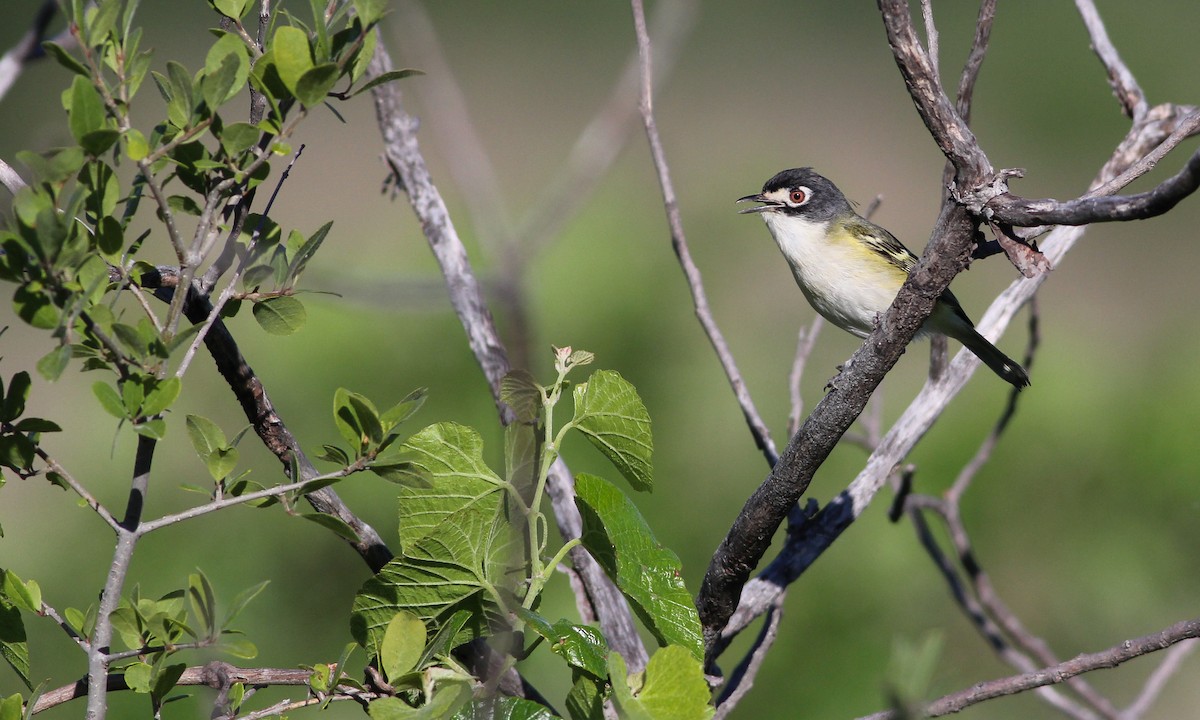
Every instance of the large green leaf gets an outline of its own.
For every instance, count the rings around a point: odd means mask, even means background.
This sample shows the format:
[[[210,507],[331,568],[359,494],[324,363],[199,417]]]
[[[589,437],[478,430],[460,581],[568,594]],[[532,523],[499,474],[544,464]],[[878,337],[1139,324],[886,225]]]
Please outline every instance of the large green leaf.
[[[403,485],[399,497],[399,532],[402,551],[407,552],[418,540],[445,523],[449,515],[490,494],[497,509],[504,482],[484,463],[482,438],[471,428],[452,423],[439,423],[427,427],[409,438],[401,447],[396,461],[406,463],[409,471],[424,481],[419,488],[411,483]]]
[[[554,720],[558,717],[544,706],[533,701],[515,697],[495,694],[487,697],[473,699],[471,703],[463,707],[453,716],[453,720],[476,720],[476,718],[486,718],[490,720]]]
[[[625,673],[625,664],[620,655],[613,653],[610,657],[610,673],[613,690],[613,698],[620,717],[635,720],[707,720],[713,716],[714,710],[710,703],[710,692],[700,663],[687,649],[677,646],[660,648],[648,662],[640,689],[631,688]]]
[[[613,463],[635,490],[644,491],[652,489],[652,473],[651,456],[653,446],[649,414],[633,386],[614,371],[600,370],[592,374],[587,382],[576,386],[574,390],[575,413],[574,424]]]
[[[581,474],[575,477],[576,501],[583,518],[582,542],[630,601],[632,606],[662,645],[683,645],[699,659],[703,654],[700,622],[692,598],[683,584],[681,563],[675,553],[659,544],[636,507],[614,485],[596,476]]]
[[[510,569],[519,558],[520,542],[513,525],[503,512],[500,494],[489,493],[472,501],[458,511],[445,516],[444,520],[416,542],[404,548],[404,553],[390,561],[374,578],[366,582],[355,599],[352,615],[352,633],[374,656],[377,652],[386,626],[399,611],[406,610],[430,624],[453,607],[481,592],[511,584],[516,576]]]

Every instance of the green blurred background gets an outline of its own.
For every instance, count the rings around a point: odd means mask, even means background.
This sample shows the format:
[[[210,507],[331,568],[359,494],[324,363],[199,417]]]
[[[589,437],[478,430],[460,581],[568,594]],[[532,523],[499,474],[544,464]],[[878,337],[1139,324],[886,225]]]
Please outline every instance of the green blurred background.
[[[1093,228],[1053,274],[1041,296],[1041,349],[1012,428],[964,501],[963,509],[981,561],[1005,602],[1064,659],[1197,615],[1200,500],[1195,444],[1200,421],[1195,233],[1200,201],[1189,199],[1164,218]],[[883,194],[876,219],[919,251],[937,212],[942,161],[903,89],[873,3],[700,2],[672,74],[659,89],[656,109],[688,236],[715,314],[778,444],[784,442],[788,375],[797,329],[812,316],[760,221],[737,215],[733,202],[785,166],[814,165],[862,205]],[[614,165],[563,230],[535,256],[525,283],[536,374],[547,376],[550,344],[587,348],[638,386],[656,424],[656,490],[637,500],[662,542],[680,553],[692,592],[732,518],[767,471],[697,321],[670,245],[646,142],[636,124]],[[449,305],[434,261],[406,204],[380,192],[385,173],[370,101],[361,99],[312,116],[297,139],[308,144],[272,212],[279,224],[308,234],[332,218],[333,230],[303,285],[341,295],[308,295],[309,325],[295,337],[266,337],[244,313],[231,326],[287,422],[310,452],[337,438],[329,410],[334,389],[345,385],[387,407],[416,386],[429,387],[430,398],[411,428],[446,419],[479,427],[497,463],[501,438],[489,394]],[[456,84],[495,172],[499,194],[513,223],[555,190],[572,143],[606,98],[634,46],[629,6],[620,2],[441,2],[426,6],[448,69],[403,82],[408,109],[422,118],[422,148],[480,275],[488,282],[506,261],[495,225],[472,214],[480,169],[453,165],[464,141],[438,97]],[[907,522],[888,524],[884,496],[790,591],[780,640],[735,717],[849,718],[885,707],[886,671],[895,644],[940,634],[944,641],[930,697],[1008,673],[957,608]],[[225,600],[264,578],[272,582],[239,622],[261,649],[255,664],[283,667],[333,661],[348,640],[348,609],[368,569],[328,531],[277,512],[238,508],[157,533],[139,545],[131,579],[153,596],[183,585],[194,567],[206,571]],[[1127,129],[1071,2],[1002,2],[975,102],[975,129],[995,165],[1028,169],[1014,189],[1028,196],[1070,197],[1081,191]],[[71,497],[39,480],[9,483],[0,494],[0,566],[41,582],[47,601],[59,608],[93,603],[111,555],[112,533]],[[1200,92],[1194,52],[1200,5],[1162,0],[1097,2],[1116,45],[1153,102],[1196,102]],[[134,436],[101,411],[88,389],[95,377],[71,372],[54,385],[35,379],[31,410],[64,426],[46,445],[103,500],[119,508],[126,494]],[[184,436],[183,415],[202,413],[233,434],[246,422],[209,360],[195,362],[155,463],[149,515],[179,510],[197,499],[177,487],[207,478]],[[1008,388],[986,372],[973,381],[913,455],[917,491],[936,493],[947,487],[997,417]],[[68,73],[44,61],[31,65],[0,105],[0,158],[70,141],[58,94]],[[204,1],[144,3],[140,15],[160,70],[169,57],[198,68],[216,20]],[[68,683],[86,671],[81,653],[50,623],[27,617],[36,678]],[[364,475],[337,486],[350,505],[389,539],[395,535],[394,486]],[[955,78],[970,41],[976,7],[964,2],[937,3],[944,75]],[[10,376],[50,350],[50,338],[21,324],[3,303],[0,375]],[[956,280],[954,290],[974,317],[1016,274],[1002,258],[992,258]],[[803,384],[808,407],[858,341],[831,329],[821,337]],[[895,418],[920,385],[927,352],[917,345],[884,384],[885,419]],[[383,28],[398,66],[433,67],[415,39],[421,28],[403,5]],[[845,446],[822,468],[808,494],[823,502],[843,488],[865,460],[862,450]],[[1193,657],[1148,716],[1190,717],[1200,702]],[[1152,657],[1088,678],[1124,706],[1158,661]],[[967,718],[1059,717],[1029,695],[973,707]],[[0,47],[8,48],[24,30],[37,0],[7,0]],[[260,483],[280,479],[279,467],[250,437],[241,452]],[[1189,142],[1134,188],[1142,189],[1174,172],[1196,145]],[[571,468],[613,474],[586,447],[567,450]],[[557,702],[566,685],[535,663],[527,670]],[[193,690],[204,702],[175,706],[176,717],[206,717],[211,691]],[[999,345],[1018,356],[1028,336],[1020,319]],[[114,700],[117,718],[147,707],[128,694]],[[138,98],[147,122],[161,106],[149,85]],[[566,592],[556,590],[547,612],[574,613]],[[0,691],[18,691],[16,675],[3,668]],[[728,671],[747,644],[742,642],[723,658]],[[330,717],[362,717],[356,708],[342,705]],[[79,703],[46,716],[78,717]],[[304,18],[308,3],[285,5]]]

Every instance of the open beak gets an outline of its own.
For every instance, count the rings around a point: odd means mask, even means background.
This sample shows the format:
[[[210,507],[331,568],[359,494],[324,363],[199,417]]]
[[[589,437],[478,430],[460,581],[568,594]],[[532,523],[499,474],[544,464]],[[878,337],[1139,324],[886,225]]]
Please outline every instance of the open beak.
[[[739,210],[739,214],[757,213],[769,211],[774,209],[781,205],[781,203],[767,199],[763,194],[755,194],[739,198],[736,202],[754,202],[763,203],[762,205],[746,208]]]

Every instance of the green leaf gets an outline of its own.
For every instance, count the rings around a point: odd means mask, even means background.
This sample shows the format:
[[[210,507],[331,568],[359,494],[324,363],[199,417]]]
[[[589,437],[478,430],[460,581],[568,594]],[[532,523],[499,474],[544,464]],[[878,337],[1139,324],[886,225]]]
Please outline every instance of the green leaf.
[[[242,659],[254,659],[257,655],[257,647],[253,642],[247,639],[239,637],[231,637],[228,635],[224,635],[218,645],[218,649],[234,657]]]
[[[205,63],[205,75],[202,88],[204,98],[210,109],[214,111],[238,94],[246,84],[250,71],[250,62],[244,42],[235,33],[226,33],[219,38],[208,51]]]
[[[379,21],[382,17],[387,8],[387,0],[353,0],[353,6],[357,16],[364,26],[369,26]]]
[[[332,220],[321,226],[318,230],[303,243],[293,257],[287,272],[287,283],[291,284],[297,279],[323,242],[332,226]]]
[[[42,612],[42,599],[40,587],[35,580],[23,581],[11,570],[5,570],[3,580],[3,594],[20,609],[39,614]]]
[[[599,370],[592,374],[587,383],[574,387],[575,415],[573,423],[617,468],[634,489],[641,491],[652,489],[652,473],[651,456],[653,447],[649,416],[644,405],[633,386],[615,371]]]
[[[612,484],[596,476],[580,474],[576,478],[576,502],[583,517],[582,542],[630,602],[632,607],[662,645],[680,645],[687,648],[698,658],[704,656],[699,619],[691,596],[683,584],[681,562],[672,551],[659,544],[635,506]]]
[[[80,145],[89,155],[98,156],[104,153],[120,139],[121,135],[121,131],[111,128],[106,128],[86,133],[80,140]]]
[[[297,84],[302,76],[313,67],[313,62],[307,34],[300,28],[288,26],[281,26],[276,29],[271,48],[274,64],[281,80],[287,89],[295,95]]]
[[[335,463],[343,467],[350,464],[351,460],[344,450],[336,446],[326,444],[322,446],[323,450],[322,454],[318,455],[317,458],[323,460]]]
[[[0,699],[0,720],[27,720],[32,714],[31,710],[34,703],[33,697],[30,701],[30,713],[23,715],[23,697],[18,693],[14,693],[7,697]],[[35,696],[40,696],[41,685],[39,691],[35,693]],[[45,685],[46,681],[41,684]]]
[[[439,423],[428,427],[413,435],[401,446],[398,459],[411,464],[412,471],[427,481],[424,487],[402,486],[399,497],[400,542],[403,550],[446,523],[449,516],[472,502],[490,495],[495,496],[504,492],[504,482],[484,463],[482,439],[474,429],[452,423]]]
[[[14,293],[13,304],[17,315],[28,324],[36,328],[50,330],[57,327],[59,320],[59,312],[52,304],[50,299],[42,292],[34,290],[27,286],[20,286]]]
[[[221,14],[232,19],[238,20],[245,14],[250,4],[251,0],[211,0],[213,7]]]
[[[486,698],[473,698],[471,703],[463,707],[453,716],[453,720],[474,720],[478,718],[488,718],[488,720],[557,720],[557,716],[552,713],[547,707],[527,699],[501,695],[496,695]]]
[[[63,345],[56,348],[38,360],[36,367],[40,375],[45,379],[52,382],[58,379],[68,366],[72,353],[71,346]]]
[[[427,398],[428,392],[427,388],[419,388],[412,391],[393,407],[381,414],[380,421],[384,432],[389,432],[394,428],[412,417],[420,408]]]
[[[237,122],[225,126],[221,132],[220,139],[222,146],[228,155],[234,156],[248,149],[256,144],[263,133],[255,126],[247,123]]]
[[[192,111],[195,106],[192,78],[184,66],[174,61],[168,61],[167,65],[168,75],[172,96],[168,106],[168,115],[171,122],[181,129],[189,125]]]
[[[32,689],[30,674],[30,661],[29,650],[22,618],[19,609],[9,598],[6,591],[0,591],[0,655],[17,674],[26,687]]]
[[[70,130],[76,141],[83,145],[84,139],[88,134],[104,129],[105,115],[103,101],[93,85],[89,77],[77,76],[73,79],[70,91],[70,106],[68,110]]]
[[[447,612],[451,612],[469,599],[476,603],[472,633],[476,636],[486,628],[485,612],[495,612],[494,608],[480,606],[488,599],[475,597],[482,593],[508,587],[508,593],[515,593],[513,567],[519,562],[521,545],[513,525],[502,511],[500,494],[490,493],[446,516],[444,522],[413,544],[404,548],[405,554],[392,559],[373,579],[366,582],[354,600],[352,615],[352,635],[373,655],[377,655],[385,627],[399,610],[406,610],[431,623]]]
[[[254,302],[252,310],[254,317],[261,327],[270,334],[282,336],[293,334],[303,327],[307,318],[307,313],[302,303],[293,296],[280,296]]]
[[[124,403],[121,397],[113,387],[106,382],[102,381],[97,381],[92,386],[93,393],[99,401],[104,410],[118,419],[125,419],[128,415],[126,411]]]
[[[199,571],[189,574],[188,589],[188,596],[194,614],[201,624],[202,637],[215,637],[219,631],[216,620],[216,603],[215,594],[211,585],[204,573]]]
[[[414,708],[396,697],[387,697],[372,701],[368,707],[369,717],[373,720],[443,720],[451,716],[459,709],[471,700],[472,692],[470,684],[465,681],[438,684],[436,691],[424,706]]]
[[[318,105],[324,101],[328,93],[340,76],[341,70],[335,63],[325,63],[311,68],[303,73],[297,81],[293,92],[297,98],[304,106],[311,107]]]
[[[383,73],[375,77],[354,92],[351,97],[358,95],[382,84],[412,76],[425,75],[423,71],[415,69],[403,69],[399,70],[394,70]]]
[[[218,481],[229,476],[236,467],[239,457],[238,449],[231,447],[215,449],[204,458],[206,467],[214,481]]]
[[[189,437],[195,450],[200,458],[205,459],[213,452],[228,446],[225,435],[217,425],[205,417],[189,414],[186,418],[186,425]]]
[[[163,412],[173,404],[181,392],[181,380],[174,375],[164,380],[155,380],[146,394],[141,407],[141,415],[148,417],[157,415]]]
[[[86,77],[90,77],[90,72],[87,67],[67,51],[64,47],[57,43],[47,41],[42,43],[42,48],[50,55],[61,65],[65,68],[74,73]]]
[[[186,669],[186,665],[182,663],[176,663],[159,668],[155,675],[151,692],[152,697],[160,701],[175,687],[178,681]]]
[[[385,629],[379,651],[379,663],[388,679],[393,682],[400,677],[416,668],[416,664],[425,649],[427,638],[427,629],[425,624],[415,615],[410,612],[403,610],[396,613]]]
[[[552,624],[538,613],[520,608],[517,613],[533,631],[547,641],[552,652],[564,658],[570,666],[586,672],[598,679],[605,679],[607,672],[607,664],[608,646],[602,634],[594,627],[572,623],[568,620],[562,619]]]
[[[700,662],[685,648],[673,645],[662,648],[651,657],[645,671],[645,679],[637,693],[630,687],[623,658],[618,653],[611,653],[609,672],[612,684],[614,702],[621,717],[640,720],[708,720],[715,712],[710,703],[710,693]]]
[[[594,679],[589,675],[577,671],[573,674],[574,682],[564,702],[571,720],[605,720],[604,702],[607,678],[603,681]]]
[[[51,421],[39,418],[30,417],[19,420],[14,427],[19,432],[28,433],[61,432],[61,427],[57,424]]]
[[[370,400],[363,396],[343,388],[338,388],[334,396],[334,420],[339,432],[356,451],[360,453],[372,444],[377,445],[382,439],[383,432],[378,412]]]
[[[261,593],[266,588],[270,581],[262,581],[238,594],[231,603],[230,608],[222,624],[222,629],[228,629],[233,622],[249,603]]]
[[[6,393],[0,406],[0,421],[11,422],[17,419],[24,413],[31,386],[31,379],[29,373],[25,371],[20,371],[14,375],[10,382]]]
[[[6,435],[0,437],[0,466],[8,467],[18,472],[26,471],[32,468],[32,464],[35,456],[36,448],[32,441],[23,435]]]
[[[151,665],[143,662],[135,662],[125,668],[124,678],[131,691],[142,694],[149,694],[152,687],[152,679],[153,669]]]
[[[150,153],[150,145],[144,134],[135,128],[131,128],[125,131],[126,147],[126,155],[132,160],[136,162],[145,159]]]
[[[166,433],[166,425],[164,420],[160,419],[154,419],[145,422],[134,424],[132,428],[136,434],[155,440],[160,440],[164,438]]]
[[[542,411],[544,399],[543,392],[529,372],[522,370],[515,370],[508,373],[501,379],[500,394],[500,399],[511,408],[518,422],[525,423],[535,423]]]

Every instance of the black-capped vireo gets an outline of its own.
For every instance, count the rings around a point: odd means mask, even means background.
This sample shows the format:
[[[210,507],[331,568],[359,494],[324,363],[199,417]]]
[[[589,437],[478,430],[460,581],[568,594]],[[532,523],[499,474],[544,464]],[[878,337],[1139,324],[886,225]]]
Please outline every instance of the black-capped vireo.
[[[737,202],[752,201],[762,204],[740,212],[760,214],[789,264],[800,289],[814,309],[833,324],[864,339],[890,305],[918,259],[888,231],[858,215],[842,193],[832,182],[809,168],[783,170],[765,183],[761,193],[740,198]],[[917,336],[937,332],[958,340],[1001,378],[1020,389],[1030,384],[1026,371],[979,334],[951,291],[944,291]]]

